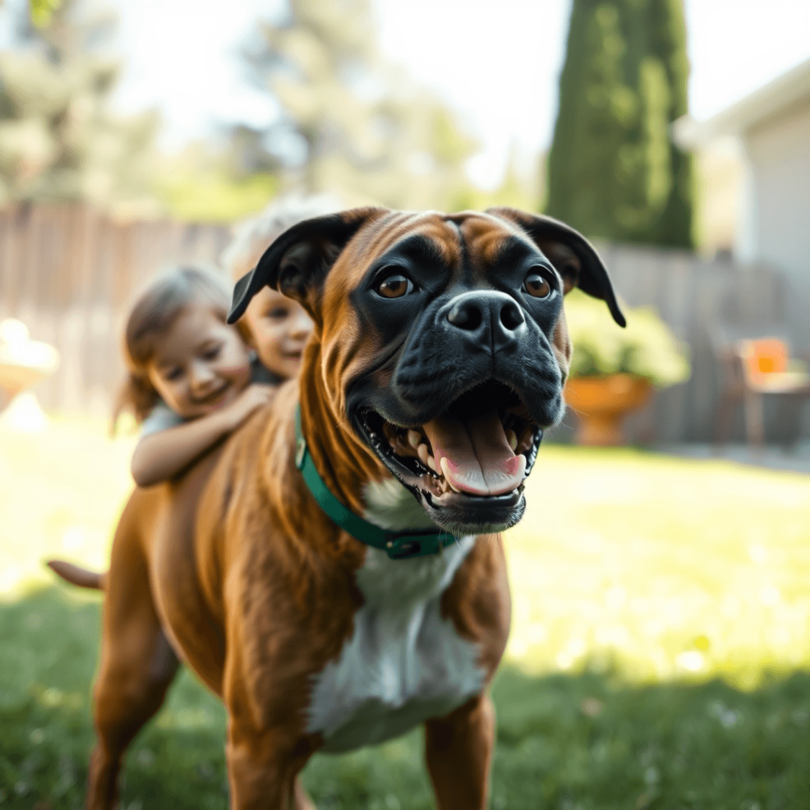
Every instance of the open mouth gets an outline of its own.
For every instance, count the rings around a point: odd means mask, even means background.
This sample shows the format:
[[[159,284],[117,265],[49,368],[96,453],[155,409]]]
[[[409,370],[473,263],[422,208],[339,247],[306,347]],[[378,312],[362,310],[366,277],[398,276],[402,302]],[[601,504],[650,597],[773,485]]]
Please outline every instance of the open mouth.
[[[419,427],[404,427],[389,422],[373,410],[362,411],[361,422],[368,442],[383,462],[402,482],[420,495],[428,506],[436,508],[448,507],[481,513],[489,505],[502,508],[515,501],[535,460],[542,436],[542,429],[533,421],[518,394],[502,383],[491,380],[473,388],[451,403],[446,410]]]

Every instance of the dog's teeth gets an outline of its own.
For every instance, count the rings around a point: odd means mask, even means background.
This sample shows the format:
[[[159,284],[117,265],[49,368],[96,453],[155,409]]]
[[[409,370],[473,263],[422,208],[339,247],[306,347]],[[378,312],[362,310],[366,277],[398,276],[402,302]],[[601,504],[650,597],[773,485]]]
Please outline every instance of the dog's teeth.
[[[416,431],[412,430],[408,430],[407,437],[408,443],[412,448],[417,449],[422,441],[422,437],[420,433]]]
[[[452,490],[456,492],[462,492],[454,486],[450,478],[448,466],[448,462],[446,457],[442,457],[441,462],[442,471],[445,479]]]
[[[438,472],[434,456],[428,454],[427,459],[427,463],[428,467],[435,472]]]
[[[514,430],[510,429],[506,431],[506,436],[510,447],[513,451],[516,449],[518,441],[517,436]]]
[[[427,445],[424,443],[418,445],[417,450],[417,454],[421,462],[426,466],[428,466],[428,459],[429,455]]]

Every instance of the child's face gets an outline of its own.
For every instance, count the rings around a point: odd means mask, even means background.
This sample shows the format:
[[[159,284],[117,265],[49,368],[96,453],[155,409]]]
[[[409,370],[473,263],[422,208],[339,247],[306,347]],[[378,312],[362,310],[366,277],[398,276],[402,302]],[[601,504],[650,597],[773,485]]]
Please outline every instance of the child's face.
[[[248,351],[237,330],[223,323],[210,308],[202,304],[191,304],[183,310],[163,337],[147,367],[149,380],[168,407],[184,418],[191,419],[207,415],[232,401],[250,382],[250,368]]]
[[[295,301],[265,286],[251,301],[243,317],[250,342],[256,351],[262,364],[268,369],[286,380],[298,374],[303,349],[314,325],[305,310]]]

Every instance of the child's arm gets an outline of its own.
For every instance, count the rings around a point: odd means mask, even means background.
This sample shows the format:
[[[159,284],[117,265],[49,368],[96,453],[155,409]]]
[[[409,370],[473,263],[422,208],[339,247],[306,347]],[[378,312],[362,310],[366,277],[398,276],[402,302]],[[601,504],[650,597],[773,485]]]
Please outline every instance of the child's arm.
[[[138,442],[133,453],[131,464],[132,477],[139,486],[148,487],[175,477],[200,455],[229,434],[255,410],[271,400],[276,389],[265,385],[250,385],[231,403],[206,416],[143,436]]]

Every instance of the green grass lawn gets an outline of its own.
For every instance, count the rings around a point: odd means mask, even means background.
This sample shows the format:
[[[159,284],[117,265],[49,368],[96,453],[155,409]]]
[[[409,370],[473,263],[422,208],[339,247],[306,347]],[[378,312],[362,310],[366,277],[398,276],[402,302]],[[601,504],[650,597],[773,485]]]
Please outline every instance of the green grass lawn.
[[[758,810],[810,808],[810,477],[745,468],[725,463],[674,459],[631,450],[602,451],[546,446],[541,452],[528,492],[529,514],[507,539],[515,609],[511,643],[494,691],[498,715],[498,741],[493,772],[492,807],[561,810],[675,808]],[[111,529],[130,485],[127,470],[131,439],[106,440],[102,424],[56,421],[41,435],[0,434],[0,807],[51,810],[81,807],[91,738],[90,692],[97,653],[100,599],[52,582],[40,561],[55,554],[98,568],[105,564]],[[185,671],[173,687],[166,707],[135,741],[125,770],[124,810],[226,808],[223,708]],[[321,808],[412,810],[432,807],[418,732],[393,743],[342,757],[316,756],[305,772],[305,782]]]

